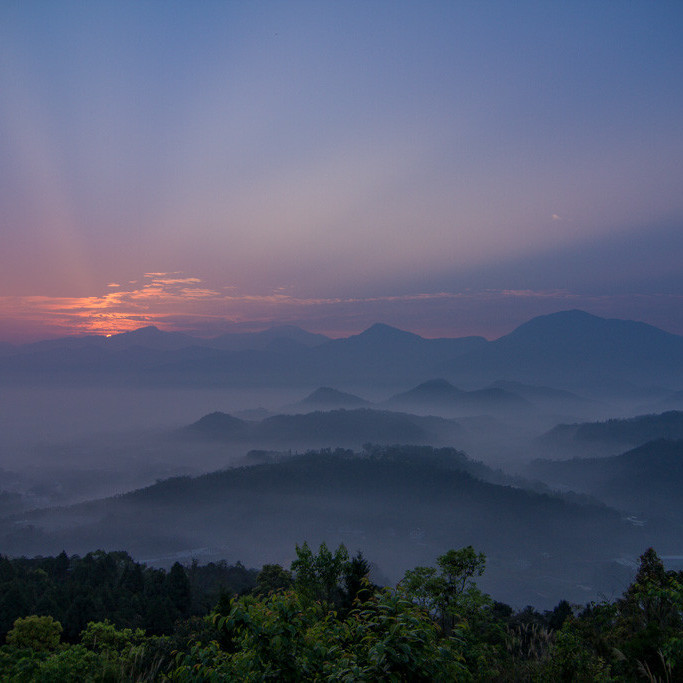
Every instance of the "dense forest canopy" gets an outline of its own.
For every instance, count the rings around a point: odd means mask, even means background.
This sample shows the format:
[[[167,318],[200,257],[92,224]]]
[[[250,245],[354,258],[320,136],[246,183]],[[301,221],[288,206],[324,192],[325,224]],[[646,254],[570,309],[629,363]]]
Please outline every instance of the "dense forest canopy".
[[[168,572],[136,563],[124,552],[18,559],[0,558],[0,625],[6,644],[0,648],[0,673],[8,680],[110,681],[141,680],[282,680],[511,681],[584,680],[588,681],[679,680],[683,674],[683,572],[666,571],[654,550],[648,549],[641,557],[636,577],[620,599],[579,606],[563,601],[543,613],[530,606],[518,612],[481,591],[475,582],[485,571],[486,557],[469,546],[443,554],[433,566],[414,567],[395,588],[378,588],[368,580],[370,563],[359,553],[352,557],[343,545],[332,551],[324,543],[315,551],[306,542],[298,547],[290,569],[268,564],[258,572],[239,565],[174,565]]]

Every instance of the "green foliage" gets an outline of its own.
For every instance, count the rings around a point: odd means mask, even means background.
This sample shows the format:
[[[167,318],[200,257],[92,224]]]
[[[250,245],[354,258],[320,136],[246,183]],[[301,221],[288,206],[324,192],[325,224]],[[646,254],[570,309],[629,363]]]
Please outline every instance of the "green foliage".
[[[459,550],[450,550],[445,554],[437,558],[437,564],[441,570],[447,590],[450,594],[462,594],[466,588],[473,584],[472,577],[480,577],[484,572],[486,559],[484,553],[476,553],[471,545]]]
[[[270,593],[290,589],[293,585],[293,580],[291,572],[286,570],[277,564],[265,564],[257,576],[256,585],[253,592],[257,595],[266,595]]]
[[[407,571],[401,584],[406,593],[436,617],[446,633],[450,632],[458,622],[471,618],[484,607],[492,602],[477,589],[473,579],[483,574],[485,567],[485,555],[474,551],[471,545],[458,550],[451,550],[436,559],[440,572],[430,567],[418,567]]]
[[[291,568],[295,575],[295,587],[302,595],[314,600],[325,602],[331,605],[339,605],[343,597],[341,585],[343,580],[349,569],[349,557],[348,552],[344,545],[340,545],[334,553],[328,549],[324,541],[320,546],[317,554],[313,553],[305,541],[302,546],[296,546],[297,557],[292,563]]]
[[[345,619],[293,591],[272,593],[260,600],[250,596],[234,599],[230,615],[214,619],[218,628],[227,632],[233,645],[231,654],[219,648],[216,640],[204,646],[196,645],[178,657],[171,679],[180,681],[221,680],[260,681],[264,680],[293,681],[311,680],[334,681],[451,681],[466,673],[456,640],[442,640],[438,629],[425,612],[400,593],[386,590],[378,593],[349,613]]]
[[[234,601],[229,617],[220,617],[216,623],[217,628],[226,630],[235,648],[231,663],[233,674],[241,680],[250,680],[257,676],[285,681],[298,681],[316,667],[318,644],[311,641],[308,631],[324,617],[322,606],[292,591],[271,594],[264,600],[258,600],[248,595]]]
[[[452,637],[447,639],[441,638],[439,630],[426,613],[401,592],[382,590],[351,612],[343,625],[342,638],[336,637],[330,642],[330,651],[337,654],[336,660],[328,659],[326,668],[327,680],[449,681],[461,679],[466,673],[461,652],[462,641]]]
[[[683,574],[667,571],[652,548],[643,554],[636,578],[620,600],[589,605],[582,609],[561,601],[555,609],[542,613],[529,606],[518,613],[477,590],[475,580],[484,571],[485,557],[470,547],[450,551],[437,558],[436,566],[411,569],[396,589],[377,589],[367,581],[368,564],[360,554],[351,559],[343,546],[332,552],[323,543],[316,554],[305,544],[297,550],[294,584],[290,573],[275,564],[264,567],[257,583],[261,589],[222,599],[220,609],[207,618],[178,619],[192,586],[191,575],[178,564],[169,572],[138,567],[124,554],[95,553],[85,557],[77,576],[81,586],[109,585],[112,594],[83,591],[94,614],[103,606],[116,610],[112,597],[120,587],[142,613],[162,606],[160,618],[176,615],[173,636],[158,636],[108,620],[87,620],[77,643],[60,643],[61,625],[51,616],[32,615],[16,619],[0,652],[0,679],[15,681],[119,681],[138,680],[216,681],[501,681],[576,682],[649,680],[671,682],[683,679]],[[64,570],[65,555],[29,566],[30,585],[49,590],[53,577],[60,573],[62,585],[70,582],[73,572]],[[20,586],[23,566],[8,560],[0,568]]]
[[[647,672],[664,680],[678,680],[683,678],[683,575],[666,571],[654,550],[650,548],[642,555],[639,569],[634,581],[625,593],[623,598],[618,604],[618,616],[614,630],[614,637],[618,641],[615,646],[623,656],[621,668],[628,673]]]
[[[683,584],[681,574],[666,571],[653,549],[649,549],[641,557],[640,567],[634,580],[621,599],[613,603],[606,602],[589,606],[578,615],[568,615],[559,630],[554,635],[544,657],[530,660],[541,680],[574,681],[629,681],[644,678],[654,681],[674,681],[683,679]]]
[[[371,585],[369,579],[370,569],[370,565],[365,559],[359,550],[358,553],[348,562],[345,573],[344,580],[344,587],[345,595],[344,608],[348,610],[354,603],[357,600],[363,601],[369,599],[375,587]]]
[[[51,616],[62,624],[64,641],[76,643],[90,621],[101,622],[107,619],[117,628],[142,629],[156,635],[171,634],[178,620],[186,619],[195,614],[207,614],[215,605],[222,590],[231,593],[249,591],[254,587],[257,572],[238,564],[214,563],[201,567],[196,562],[188,569],[177,563],[168,572],[138,564],[127,553],[96,551],[81,558],[77,556],[69,557],[63,552],[56,557],[11,559],[0,556],[0,641],[4,639],[16,619],[30,615]]]
[[[53,650],[58,647],[63,629],[61,624],[50,616],[37,616],[33,615],[23,618],[18,618],[7,635],[7,643],[18,648],[26,648],[39,651],[44,650]]]
[[[598,682],[606,682],[614,680],[609,663],[594,650],[587,646],[572,628],[560,630],[541,662],[537,669],[540,674],[540,680],[550,680],[560,682],[583,682],[587,683]]]
[[[254,569],[248,569],[239,562],[233,565],[229,565],[223,560],[200,566],[197,560],[193,560],[191,564],[186,570],[190,583],[192,595],[192,614],[198,615],[210,612],[219,600],[225,595],[228,601],[232,595],[249,593],[255,586],[258,571]]]
[[[41,663],[35,675],[35,681],[58,681],[65,683],[79,683],[86,680],[97,681],[115,681],[117,671],[116,662],[104,658],[80,645],[72,645],[49,657]]]
[[[128,647],[139,644],[144,640],[145,632],[141,629],[118,629],[106,619],[102,622],[89,622],[86,628],[81,634],[81,643],[86,647],[92,650],[99,651],[109,650],[120,651]]]
[[[199,683],[235,680],[231,673],[231,657],[226,651],[222,650],[219,644],[215,641],[210,641],[207,645],[200,642],[193,643],[186,651],[177,653],[173,668],[169,673],[169,680],[187,683]]]
[[[50,653],[45,650],[21,649],[6,645],[0,648],[0,672],[3,680],[11,681],[19,683],[35,681],[37,678],[37,673],[42,663],[46,660]]]
[[[216,627],[231,645],[230,653],[220,647],[216,640],[204,645],[196,643],[186,652],[177,655],[175,668],[171,676],[172,680],[185,681],[226,680],[268,680],[297,681],[311,667],[307,660],[307,631],[325,615],[321,606],[303,598],[293,591],[271,593],[260,599],[253,596],[244,596],[232,600],[229,616],[215,615],[213,620]]]

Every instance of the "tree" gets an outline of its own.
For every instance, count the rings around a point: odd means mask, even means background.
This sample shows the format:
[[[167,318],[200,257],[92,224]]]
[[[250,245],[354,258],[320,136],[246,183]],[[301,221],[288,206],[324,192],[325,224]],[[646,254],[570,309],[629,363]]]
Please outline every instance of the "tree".
[[[457,640],[442,639],[439,630],[424,611],[403,595],[391,590],[379,591],[368,600],[357,605],[343,620],[333,611],[327,611],[322,604],[303,597],[294,590],[270,593],[265,597],[244,596],[234,599],[229,616],[214,615],[214,622],[219,631],[225,632],[233,646],[230,652],[221,649],[216,641],[203,645],[198,644],[178,655],[171,679],[181,681],[233,680],[298,682],[304,680],[339,681],[453,681],[467,675]]]
[[[0,584],[12,581],[16,575],[16,571],[11,561],[6,557],[0,554]]]
[[[357,599],[363,601],[369,598],[375,587],[369,583],[370,565],[359,550],[357,553],[347,564],[343,579],[345,591],[344,602],[344,606],[348,611]]]
[[[406,681],[452,681],[469,679],[461,651],[462,642],[455,638],[444,639],[436,626],[425,612],[404,595],[394,590],[385,589],[378,591],[369,599],[350,612],[343,622],[337,622],[324,639],[329,650],[323,670],[327,680]]]
[[[64,616],[65,638],[71,642],[75,642],[79,634],[86,626],[89,621],[98,620],[104,618],[105,613],[99,602],[96,593],[88,586],[86,586],[87,593],[79,594],[75,596]]]
[[[293,584],[293,580],[291,572],[285,569],[278,564],[265,564],[257,576],[256,582],[256,586],[253,591],[255,595],[266,595],[270,593],[290,589]]]
[[[634,581],[617,604],[618,612],[614,633],[618,642],[614,645],[623,656],[623,665],[629,668],[629,674],[636,674],[672,676],[671,681],[683,676],[683,576],[672,571],[666,571],[655,551],[650,547],[640,558],[640,565]]]
[[[142,629],[137,629],[133,630],[128,628],[118,629],[106,618],[103,622],[89,622],[84,630],[80,633],[81,644],[91,650],[99,651],[106,650],[112,650],[119,651],[132,645],[139,644],[144,638],[145,634]]]
[[[225,632],[235,651],[229,663],[218,658],[219,664],[225,667],[220,673],[231,673],[235,680],[266,680],[297,681],[304,680],[312,669],[320,665],[313,662],[325,654],[315,641],[308,637],[309,629],[322,619],[324,614],[322,606],[292,591],[271,593],[260,600],[251,595],[233,599],[228,617],[216,616],[214,622],[218,629]]]
[[[324,542],[320,545],[317,555],[313,553],[305,541],[302,547],[296,546],[297,559],[292,562],[291,568],[295,575],[295,587],[304,596],[310,599],[327,603],[332,606],[339,606],[343,599],[343,592],[340,584],[348,569],[349,558],[347,549],[342,543],[333,554]]]
[[[476,553],[471,545],[459,550],[451,550],[436,559],[440,572],[430,567],[418,567],[407,571],[400,585],[406,593],[435,616],[445,633],[449,633],[458,621],[473,617],[482,607],[490,605],[492,601],[477,589],[473,578],[483,575],[486,559],[484,553]]]
[[[11,581],[4,586],[0,597],[0,632],[8,632],[15,619],[33,611],[30,606],[31,604],[24,588],[26,582],[22,581]]]
[[[32,616],[16,619],[13,627],[7,635],[7,643],[18,648],[26,648],[39,651],[57,649],[62,631],[62,625],[50,616]]]
[[[141,593],[144,588],[144,576],[141,564],[135,563],[125,566],[119,582],[119,587],[131,593]]]
[[[485,572],[486,556],[482,553],[476,553],[471,545],[459,550],[450,550],[445,554],[437,558],[437,564],[441,570],[447,591],[453,595],[459,595],[464,593],[466,589],[474,585],[473,577],[479,577]]]
[[[168,595],[172,603],[182,617],[188,617],[190,613],[192,599],[190,583],[185,570],[180,563],[175,562],[172,567],[167,577],[168,589]]]

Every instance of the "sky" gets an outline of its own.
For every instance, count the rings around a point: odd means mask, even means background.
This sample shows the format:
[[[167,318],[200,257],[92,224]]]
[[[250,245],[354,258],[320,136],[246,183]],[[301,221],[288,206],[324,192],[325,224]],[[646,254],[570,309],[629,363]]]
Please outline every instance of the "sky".
[[[642,320],[683,335],[683,2],[666,2],[392,1],[232,2],[4,0],[0,5],[0,340],[18,342],[71,334],[120,332],[147,325],[205,336],[287,323],[340,337],[382,321],[426,336],[502,335],[535,315],[578,307],[601,316]]]

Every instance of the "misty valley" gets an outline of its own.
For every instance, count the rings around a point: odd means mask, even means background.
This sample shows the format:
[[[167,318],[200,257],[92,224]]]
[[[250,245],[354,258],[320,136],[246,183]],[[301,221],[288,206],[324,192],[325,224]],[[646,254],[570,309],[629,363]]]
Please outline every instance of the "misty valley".
[[[338,1],[0,0],[0,680],[15,683],[240,682],[683,682],[683,2]]]
[[[50,613],[67,624],[73,643],[80,637],[74,616],[27,597],[44,589],[26,588],[19,600],[9,588],[23,572],[57,572],[75,571],[80,562],[111,563],[110,572],[143,572],[153,584],[189,576],[195,601],[159,617],[128,616],[116,622],[119,607],[95,610],[91,620],[113,618],[117,627],[138,625],[162,635],[173,629],[172,620],[208,613],[222,596],[252,592],[268,567],[277,567],[293,581],[301,579],[302,548],[347,549],[346,572],[352,557],[363,557],[365,575],[374,587],[407,585],[449,553],[471,547],[485,557],[486,571],[475,577],[477,589],[519,615],[524,608],[549,620],[560,603],[575,606],[617,602],[643,569],[642,554],[651,547],[673,577],[683,566],[683,338],[638,322],[602,319],[577,310],[538,317],[493,342],[482,338],[428,339],[381,324],[348,338],[330,339],[291,326],[205,340],[150,327],[109,337],[74,337],[0,348],[0,552],[4,557],[2,627],[7,634],[16,618]],[[205,581],[203,571],[222,576]]]

